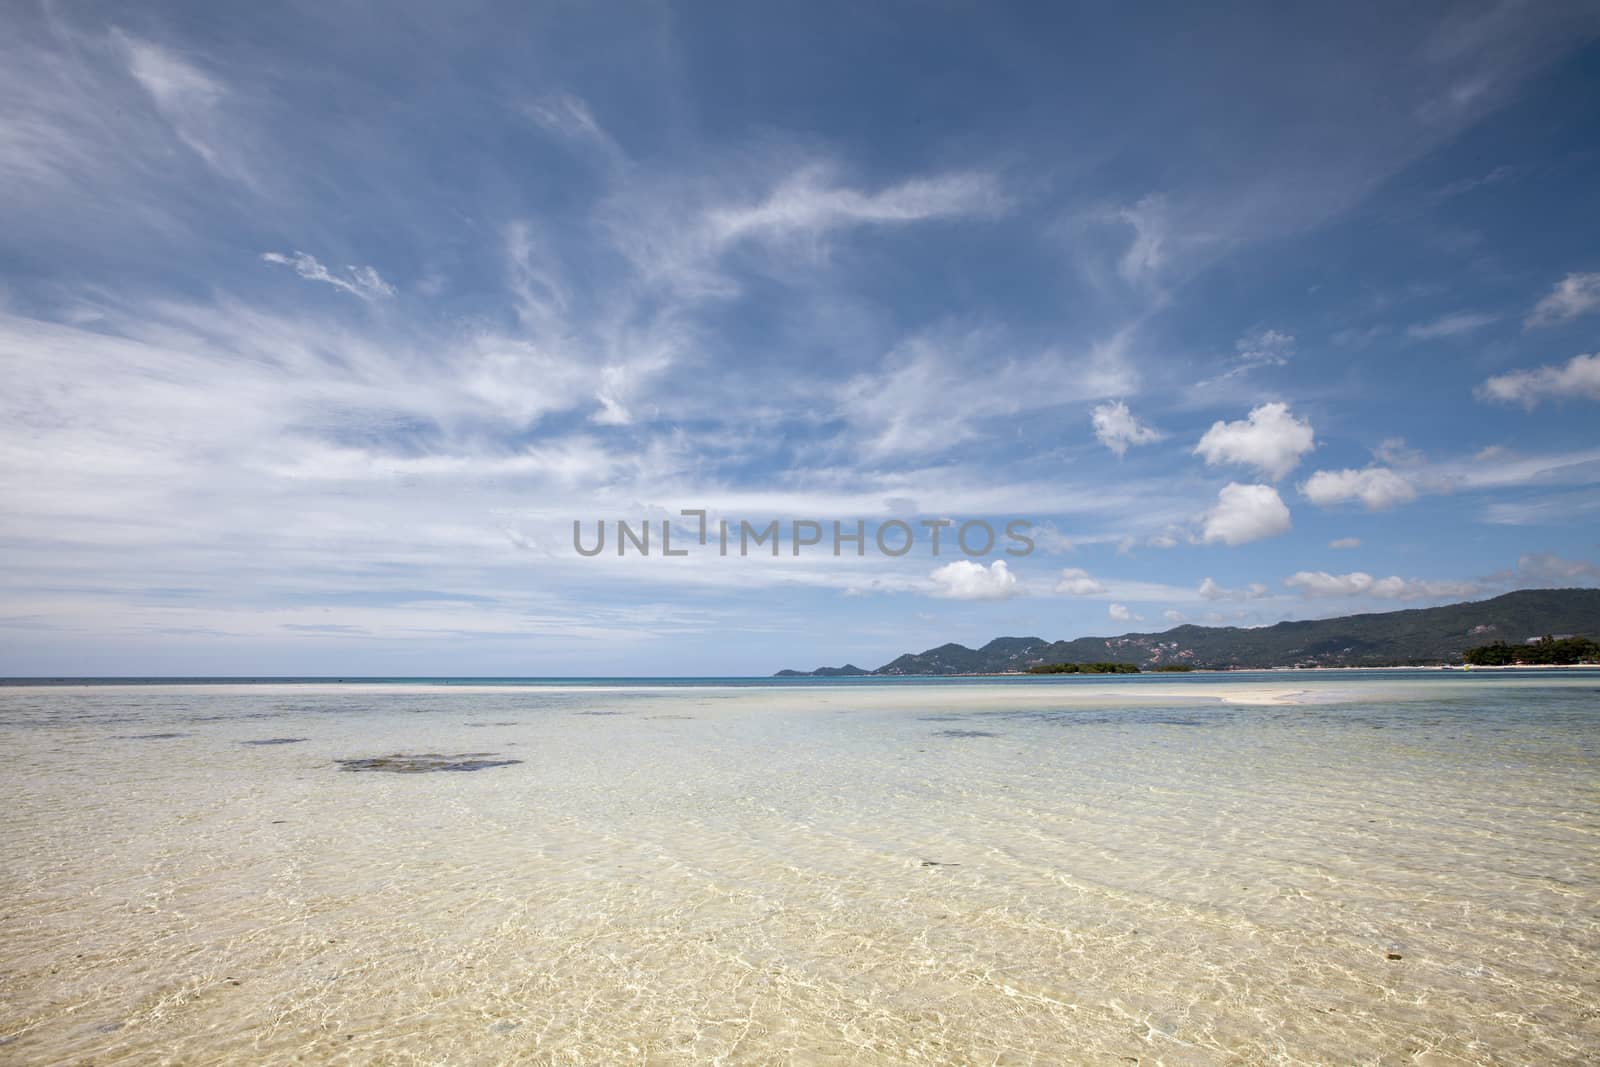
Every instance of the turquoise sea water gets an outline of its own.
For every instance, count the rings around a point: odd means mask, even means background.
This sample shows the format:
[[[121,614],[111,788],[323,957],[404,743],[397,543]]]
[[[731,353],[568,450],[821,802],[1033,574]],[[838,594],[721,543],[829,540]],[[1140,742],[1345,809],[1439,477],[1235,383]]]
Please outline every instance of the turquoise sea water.
[[[7,806],[0,841],[0,1061],[22,1063],[1586,1063],[1600,1043],[1600,676],[1582,672],[1377,672],[940,680],[619,679],[9,685],[0,690],[0,774]]]

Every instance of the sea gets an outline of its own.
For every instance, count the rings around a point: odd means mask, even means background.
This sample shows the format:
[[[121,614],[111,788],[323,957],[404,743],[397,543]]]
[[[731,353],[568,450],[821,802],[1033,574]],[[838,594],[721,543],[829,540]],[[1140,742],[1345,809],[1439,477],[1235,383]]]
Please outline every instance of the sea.
[[[14,679],[0,688],[0,1064],[1585,1064],[1600,1061],[1600,672],[1413,670],[935,679]]]

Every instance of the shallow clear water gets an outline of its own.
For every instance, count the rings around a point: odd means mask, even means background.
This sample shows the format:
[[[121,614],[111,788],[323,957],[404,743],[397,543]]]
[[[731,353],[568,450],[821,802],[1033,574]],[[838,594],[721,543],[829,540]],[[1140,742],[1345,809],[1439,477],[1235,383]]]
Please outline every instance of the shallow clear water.
[[[1471,676],[1028,684],[692,687],[171,686],[0,689],[0,1061],[11,1063],[1390,1063],[1585,1063],[1600,1046],[1600,677]],[[470,772],[351,773],[335,762],[399,754],[523,761]]]

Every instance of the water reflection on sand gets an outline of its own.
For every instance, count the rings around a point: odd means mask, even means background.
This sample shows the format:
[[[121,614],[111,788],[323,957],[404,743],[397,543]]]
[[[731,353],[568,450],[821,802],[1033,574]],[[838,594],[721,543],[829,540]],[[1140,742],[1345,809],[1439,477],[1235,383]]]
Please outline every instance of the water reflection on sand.
[[[0,690],[0,761],[7,793],[0,889],[0,1059],[6,1062],[749,1063],[1584,1063],[1600,1050],[1600,679],[1471,678],[1362,683],[1322,678],[1203,684],[635,690],[296,686]],[[342,773],[340,761],[414,761],[406,773]],[[431,773],[431,762],[484,764],[467,773]]]

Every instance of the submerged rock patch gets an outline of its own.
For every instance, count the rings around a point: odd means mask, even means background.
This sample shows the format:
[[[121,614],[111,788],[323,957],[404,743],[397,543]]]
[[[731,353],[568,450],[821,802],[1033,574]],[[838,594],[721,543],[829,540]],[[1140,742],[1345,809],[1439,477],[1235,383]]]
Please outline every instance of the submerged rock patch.
[[[298,737],[286,737],[284,738],[250,739],[242,741],[241,744],[252,745],[280,745],[305,742],[308,738]]]
[[[190,736],[189,734],[180,732],[160,732],[136,735],[121,735],[116,739],[129,740],[160,740],[182,738]]]
[[[964,729],[949,729],[936,732],[936,736],[955,738],[978,738],[999,737],[999,734],[987,731]]]
[[[451,755],[435,753],[411,754],[394,754],[376,757],[334,760],[343,771],[400,773],[461,772],[520,764],[525,761],[517,759],[491,759],[499,753],[479,752]]]

